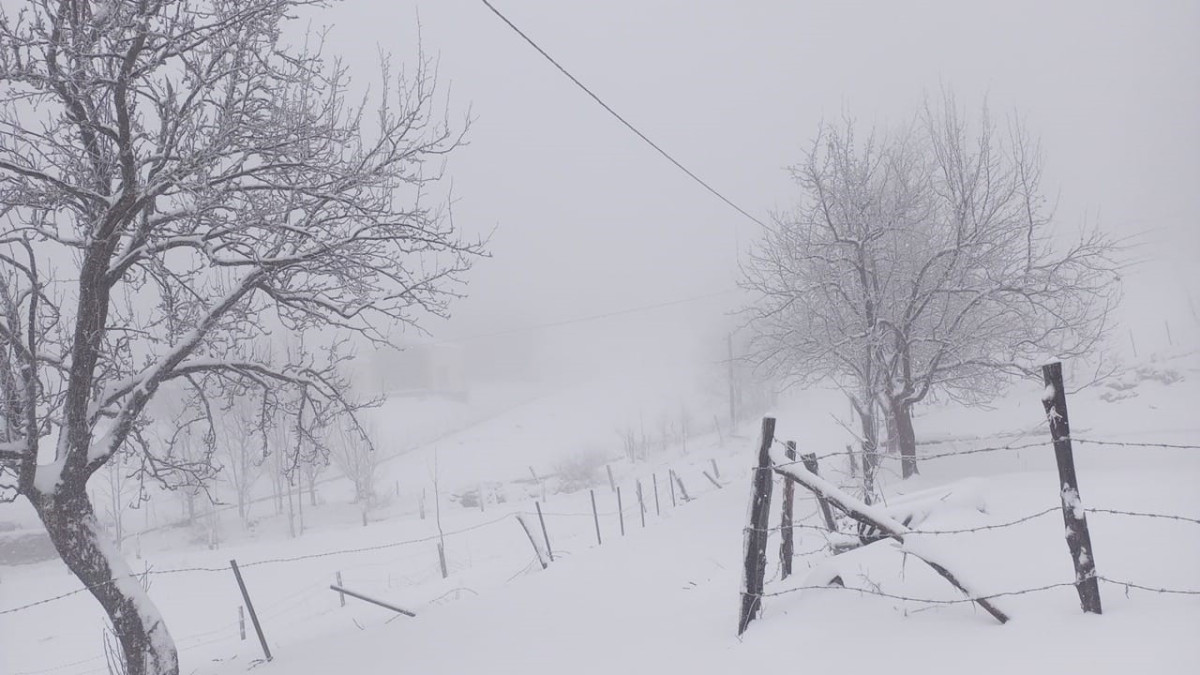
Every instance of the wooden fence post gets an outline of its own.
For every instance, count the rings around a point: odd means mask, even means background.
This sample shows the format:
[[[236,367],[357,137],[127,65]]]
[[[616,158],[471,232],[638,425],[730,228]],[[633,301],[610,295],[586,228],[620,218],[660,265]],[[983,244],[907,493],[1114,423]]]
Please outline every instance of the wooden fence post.
[[[672,469],[668,469],[668,475],[667,480],[670,488],[670,492],[672,504],[673,508],[677,507],[676,494],[675,490],[674,477],[674,473]]]
[[[243,606],[238,606],[238,619],[240,640],[244,642],[246,638],[245,623],[245,615]]]
[[[538,561],[544,570],[548,567],[548,562],[543,558],[541,550],[536,540],[533,532],[526,521],[523,513],[517,513],[515,516],[524,531],[534,550]]]
[[[678,473],[672,472],[675,482],[678,486],[681,498],[686,502],[684,503],[692,501]]]
[[[598,545],[602,545],[601,532],[599,522],[594,489],[590,490],[591,502],[593,512],[596,536]]]
[[[540,503],[535,501],[535,505],[546,547],[549,558],[552,563],[554,560],[554,555],[551,546]]]
[[[715,478],[720,479],[721,476],[719,468],[714,458],[710,458],[710,462],[713,470],[713,474]]]
[[[231,559],[230,562],[231,568],[234,574],[244,601],[246,608],[250,615],[252,623],[256,633],[265,657],[268,662],[272,660],[272,656],[266,641],[258,618],[250,598],[242,576],[235,560]]]
[[[639,507],[641,522],[641,527],[645,528],[645,519],[646,509],[644,503],[642,484],[641,484],[639,479],[636,483],[636,491]]]
[[[763,417],[761,436],[756,468],[752,477],[752,498],[750,510],[750,520],[744,534],[744,565],[738,635],[744,634],[750,622],[760,613],[766,565],[766,548],[768,536],[769,516],[773,477],[771,468],[770,449],[774,440],[775,418]]]
[[[437,548],[439,560],[440,571],[443,579],[448,578],[448,566],[443,543],[438,541]]]
[[[337,571],[335,575],[336,582],[337,586],[342,587],[343,583],[342,575],[340,571]],[[345,594],[339,594],[339,601],[341,607],[345,607]]]
[[[1076,579],[1075,583],[1080,599],[1082,609],[1086,613],[1102,614],[1101,602],[1095,568],[1095,558],[1085,513],[1080,497],[1073,455],[1065,392],[1063,384],[1061,362],[1053,362],[1042,367],[1045,387],[1042,399],[1047,416],[1053,441],[1059,478],[1060,493],[1067,543],[1075,570]]]
[[[613,492],[617,492],[617,488],[611,467],[611,465],[606,464],[605,466],[607,474],[610,484],[610,488]]]
[[[622,497],[619,485],[616,489],[616,494],[618,506],[618,511],[620,526],[620,531],[622,536],[625,536],[625,529],[623,513]]]
[[[795,480],[789,477],[785,477],[783,488],[782,509],[780,522],[781,534],[780,555],[782,579],[787,579],[792,573],[792,566],[794,554],[794,540],[793,517]],[[785,447],[785,456],[793,462],[796,458],[796,445],[794,441],[787,441]]]
[[[657,478],[656,474],[652,474],[653,488],[656,511],[656,516],[661,516],[661,512],[658,489]]]
[[[723,489],[723,485],[713,477],[714,476],[709,475],[707,471],[702,471],[702,474],[718,489]]]
[[[828,501],[825,497],[817,496],[819,506],[828,529],[831,532],[835,532],[837,529]],[[813,474],[819,476],[819,470],[818,461],[815,453],[808,453],[802,456],[802,461],[805,468]]]

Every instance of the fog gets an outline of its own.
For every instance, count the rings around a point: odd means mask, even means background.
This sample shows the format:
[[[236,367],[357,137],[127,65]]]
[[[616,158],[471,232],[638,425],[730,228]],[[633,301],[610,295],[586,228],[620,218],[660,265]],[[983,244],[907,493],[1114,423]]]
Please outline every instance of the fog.
[[[1175,343],[1196,338],[1200,277],[1191,264],[1200,257],[1200,124],[1200,44],[1194,38],[1200,15],[1196,4],[992,3],[757,3],[620,0],[603,3],[561,3],[514,0],[498,8],[606,102],[721,193],[762,221],[793,203],[797,194],[785,168],[799,160],[821,121],[851,116],[866,125],[902,122],[929,96],[950,89],[971,112],[987,102],[994,116],[1019,115],[1043,143],[1048,197],[1056,201],[1056,225],[1063,236],[1094,225],[1133,243],[1120,318],[1147,348],[1167,347],[1166,321]],[[426,323],[435,341],[452,340],[484,351],[475,335],[526,335],[553,371],[655,359],[691,340],[697,354],[717,353],[737,304],[738,253],[754,240],[760,227],[707,192],[616,121],[477,1],[372,3],[351,0],[319,14],[312,26],[328,25],[328,53],[343,55],[358,84],[373,81],[380,50],[411,64],[420,42],[437,64],[451,116],[472,115],[467,147],[449,158],[456,226],[490,237],[491,259],[478,262],[451,321]],[[664,309],[630,310],[699,297]],[[614,313],[621,316],[574,323],[577,319]]]

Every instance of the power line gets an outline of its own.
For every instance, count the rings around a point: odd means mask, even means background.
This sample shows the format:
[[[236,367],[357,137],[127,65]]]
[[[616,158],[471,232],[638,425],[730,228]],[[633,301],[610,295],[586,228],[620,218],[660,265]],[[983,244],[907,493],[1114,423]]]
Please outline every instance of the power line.
[[[585,92],[597,103],[626,127],[679,169],[711,193],[744,216],[761,226],[766,227],[765,223],[749,213],[719,192],[713,187],[690,170],[618,113],[559,63],[487,0],[481,0],[482,3],[577,86]]]

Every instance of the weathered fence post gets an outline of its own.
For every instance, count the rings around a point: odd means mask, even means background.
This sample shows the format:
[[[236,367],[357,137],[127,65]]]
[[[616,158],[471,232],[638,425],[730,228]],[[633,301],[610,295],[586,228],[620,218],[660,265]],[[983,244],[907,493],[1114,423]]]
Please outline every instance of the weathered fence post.
[[[656,510],[656,516],[661,516],[661,512],[658,489],[657,478],[656,474],[652,474],[653,487],[655,504]]]
[[[782,509],[780,522],[781,536],[780,552],[781,570],[781,578],[786,579],[791,575],[794,552],[794,541],[793,518],[795,480],[785,476],[783,488]],[[787,441],[785,447],[785,455],[788,460],[796,460],[796,445],[794,441]]]
[[[337,586],[342,587],[343,585],[343,581],[341,572],[337,571],[335,575],[336,582]],[[345,594],[339,594],[340,607],[345,607]]]
[[[670,492],[672,504],[672,508],[676,508],[677,506],[675,487],[674,480],[674,473],[672,469],[668,469],[668,474],[667,481],[670,488]]]
[[[591,502],[593,512],[596,536],[598,545],[602,544],[601,534],[594,490],[590,490]]]
[[[620,526],[620,531],[622,536],[625,536],[625,530],[622,497],[619,485],[616,489],[616,493]]]
[[[1060,494],[1067,542],[1076,573],[1076,585],[1083,612],[1102,614],[1101,602],[1095,570],[1095,558],[1085,514],[1080,497],[1073,455],[1065,391],[1063,384],[1061,362],[1054,362],[1042,366],[1045,388],[1042,399],[1047,416],[1054,446],[1060,486]]]
[[[645,519],[646,509],[644,503],[642,484],[641,484],[639,479],[636,483],[636,491],[639,507],[641,522],[641,527],[645,528]]]
[[[448,566],[443,543],[438,541],[437,548],[439,560],[440,571],[443,579],[448,578]]]
[[[718,489],[723,489],[723,485],[713,477],[714,476],[709,475],[707,471],[702,471],[702,474]]]
[[[687,491],[685,486],[680,477],[679,474],[672,471],[673,478],[679,489],[680,496],[684,501],[686,503],[692,501]]]
[[[535,505],[537,512],[547,551],[550,561],[554,562],[554,555],[551,546],[540,503],[535,501]]]
[[[522,528],[535,552],[536,557],[543,569],[547,569],[548,563],[543,557],[542,552],[537,542],[533,532],[526,521],[523,513],[517,513],[515,516]]]
[[[752,477],[752,492],[749,523],[744,534],[744,570],[742,583],[741,606],[737,635],[743,634],[750,623],[760,612],[766,566],[766,548],[768,536],[769,516],[773,477],[771,468],[770,449],[774,440],[775,418],[763,417],[761,436],[756,468]]]
[[[611,467],[611,465],[606,464],[605,466],[607,474],[610,484],[610,488],[613,492],[617,492],[617,488]]]
[[[713,474],[715,478],[720,479],[721,476],[719,468],[716,462],[715,458],[710,458],[710,462],[713,470]]]
[[[245,623],[245,614],[243,606],[238,606],[238,619],[240,640],[244,642],[246,638]]]
[[[817,498],[819,506],[826,524],[829,531],[835,532],[837,528],[828,501],[824,497],[818,496]],[[815,453],[808,453],[802,456],[802,461],[805,468],[813,474],[819,476],[819,470],[818,461]]]
[[[250,615],[252,623],[256,633],[265,657],[268,662],[272,660],[272,656],[268,646],[258,618],[253,606],[242,576],[235,560],[231,559],[230,562],[231,568],[234,574],[244,601],[246,608]]]

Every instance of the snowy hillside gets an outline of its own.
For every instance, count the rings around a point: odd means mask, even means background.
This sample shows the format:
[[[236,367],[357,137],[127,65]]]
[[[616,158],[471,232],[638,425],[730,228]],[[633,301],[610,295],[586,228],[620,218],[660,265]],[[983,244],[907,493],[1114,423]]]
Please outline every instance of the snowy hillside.
[[[1092,532],[1104,606],[1102,617],[1080,613],[1062,528],[1053,457],[1041,411],[1040,386],[1024,385],[990,411],[931,406],[917,419],[923,459],[920,477],[900,482],[889,459],[882,488],[889,508],[899,508],[905,494],[948,494],[923,510],[917,531],[957,533],[914,535],[983,594],[991,595],[1014,619],[1002,627],[887,539],[831,558],[815,500],[801,489],[797,495],[796,573],[785,582],[778,577],[778,532],[771,535],[764,613],[740,640],[734,635],[756,422],[749,421],[726,443],[711,429],[640,462],[621,459],[614,431],[648,402],[613,395],[616,379],[492,412],[477,425],[439,438],[388,463],[388,484],[399,482],[402,499],[362,528],[355,513],[330,504],[314,510],[305,535],[289,540],[277,521],[265,518],[257,535],[232,538],[215,551],[196,544],[184,548],[168,534],[146,535],[135,571],[150,570],[149,586],[181,648],[183,672],[222,675],[245,672],[303,675],[322,673],[461,673],[764,672],[786,667],[853,672],[987,673],[1032,672],[1186,672],[1200,654],[1193,636],[1200,623],[1200,431],[1192,406],[1200,397],[1200,364],[1193,354],[1133,370],[1110,386],[1094,387],[1068,399],[1076,438],[1123,445],[1075,444],[1080,488]],[[14,675],[105,673],[100,609],[56,561],[0,569],[0,671]],[[840,397],[810,390],[779,402],[777,438],[796,440],[802,452],[837,454],[846,442]],[[581,472],[596,496],[599,545],[589,489],[542,495],[528,468],[547,476],[568,466],[588,438],[605,438],[610,454]],[[444,580],[439,568],[437,515],[431,497],[422,520],[411,495],[428,481],[436,452],[446,494],[488,482],[493,498],[469,508],[443,495],[439,509],[448,569]],[[274,659],[265,665],[249,620],[240,639],[238,609],[242,603],[228,560],[238,560]],[[514,513],[525,513],[540,545],[534,499],[540,502],[555,560],[544,571]],[[417,613],[414,619],[335,593],[328,588],[340,577],[344,587]],[[843,457],[822,459],[822,474],[846,482]],[[602,465],[606,460],[621,491],[622,515]],[[846,587],[803,588],[837,575]],[[1180,516],[1176,519],[1117,514],[1112,511]],[[675,470],[691,501],[667,477]],[[644,528],[637,498],[639,481],[646,511]],[[778,489],[771,524],[778,525]],[[12,611],[63,594],[67,597]]]

